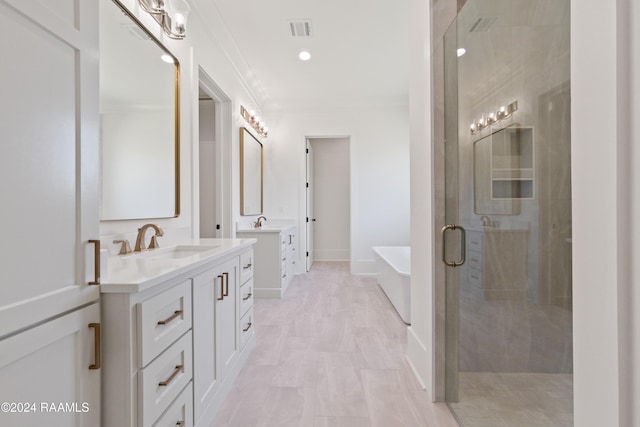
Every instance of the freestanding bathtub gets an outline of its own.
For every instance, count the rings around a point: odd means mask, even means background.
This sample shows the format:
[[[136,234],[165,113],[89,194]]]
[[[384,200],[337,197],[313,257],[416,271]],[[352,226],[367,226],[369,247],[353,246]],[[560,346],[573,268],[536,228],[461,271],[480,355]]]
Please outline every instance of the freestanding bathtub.
[[[406,246],[376,246],[372,248],[377,257],[376,261],[377,281],[395,308],[401,318],[406,324],[410,324],[411,319],[410,310],[410,247]]]

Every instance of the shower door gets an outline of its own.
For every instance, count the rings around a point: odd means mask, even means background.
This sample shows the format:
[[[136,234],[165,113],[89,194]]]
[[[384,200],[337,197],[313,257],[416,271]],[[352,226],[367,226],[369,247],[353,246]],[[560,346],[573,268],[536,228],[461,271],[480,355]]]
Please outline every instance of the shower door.
[[[441,254],[446,294],[445,331],[444,396],[461,425],[526,426],[573,426],[572,389],[572,356],[570,124],[569,0],[468,0],[443,38],[444,125],[440,174],[444,182],[441,204],[444,209],[444,219],[438,226],[442,234]]]

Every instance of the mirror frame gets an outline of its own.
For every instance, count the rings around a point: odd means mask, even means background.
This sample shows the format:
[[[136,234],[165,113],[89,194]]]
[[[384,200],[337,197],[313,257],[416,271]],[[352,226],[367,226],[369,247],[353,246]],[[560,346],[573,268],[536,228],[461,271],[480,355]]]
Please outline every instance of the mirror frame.
[[[242,126],[240,129],[240,214],[244,216],[249,215],[261,215],[263,212],[263,145],[249,130]],[[245,197],[247,181],[245,174],[247,172],[245,162],[245,144],[255,141],[259,145],[260,155],[259,165],[260,169],[259,173],[260,187],[259,191],[260,201],[259,206],[260,204],[259,212],[246,212],[245,201]],[[246,141],[248,137],[250,141]]]
[[[157,37],[152,34],[133,13],[128,10],[119,0],[112,0],[113,3],[135,24],[150,38],[161,51],[173,58],[174,64],[174,184],[175,188],[174,195],[174,215],[148,216],[141,217],[137,216],[133,216],[125,218],[100,219],[101,221],[122,220],[139,219],[162,218],[176,218],[180,216],[180,134],[180,62],[160,41]]]

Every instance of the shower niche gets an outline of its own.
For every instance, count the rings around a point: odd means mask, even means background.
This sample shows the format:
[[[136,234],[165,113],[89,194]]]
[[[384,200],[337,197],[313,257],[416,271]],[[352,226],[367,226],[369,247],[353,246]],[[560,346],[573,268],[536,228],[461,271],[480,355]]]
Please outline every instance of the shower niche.
[[[520,200],[534,199],[534,169],[533,128],[514,125],[496,131],[485,137],[475,141],[473,146],[474,158],[474,210],[476,214],[492,214],[515,215],[520,213]]]

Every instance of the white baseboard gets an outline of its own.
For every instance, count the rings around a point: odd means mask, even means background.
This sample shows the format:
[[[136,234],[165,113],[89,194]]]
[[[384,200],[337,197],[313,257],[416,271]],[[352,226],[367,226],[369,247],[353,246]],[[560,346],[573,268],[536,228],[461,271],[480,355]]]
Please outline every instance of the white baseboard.
[[[418,380],[427,393],[433,398],[433,388],[432,390],[433,379],[431,373],[431,367],[429,362],[431,358],[424,343],[418,338],[411,326],[407,327],[407,345],[406,358]]]

